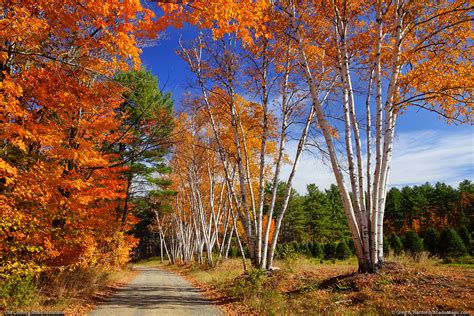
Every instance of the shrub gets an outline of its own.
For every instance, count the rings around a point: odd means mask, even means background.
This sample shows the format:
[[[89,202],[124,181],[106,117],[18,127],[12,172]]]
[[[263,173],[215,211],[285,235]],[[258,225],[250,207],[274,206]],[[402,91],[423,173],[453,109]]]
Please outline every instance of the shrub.
[[[297,241],[293,241],[291,242],[287,245],[291,246],[294,251],[299,253],[300,249],[299,244]]]
[[[467,226],[462,226],[458,229],[458,233],[461,238],[462,239],[468,253],[473,254],[473,244],[470,232],[469,231],[466,227]]]
[[[235,247],[231,247],[230,250],[230,254],[229,254],[231,258],[237,258],[238,256],[238,249]]]
[[[326,260],[335,258],[336,251],[337,247],[335,243],[333,242],[329,242],[324,245],[324,259],[326,259]]]
[[[243,248],[244,252],[246,258],[249,258],[250,252],[248,248],[249,247],[244,246],[246,247]],[[241,257],[242,255],[242,253],[239,247],[238,250],[238,257]]]
[[[323,250],[320,243],[316,242],[313,242],[311,248],[311,253],[313,257],[318,258],[322,257],[323,255]]]
[[[428,251],[429,251],[431,255],[437,255],[438,253],[439,240],[440,236],[439,232],[435,229],[431,227],[425,231],[423,242],[424,246],[424,248]]]
[[[298,254],[292,246],[291,244],[284,244],[281,249],[281,253],[280,255],[284,262],[285,267],[288,271],[293,272],[298,258]]]
[[[384,238],[383,241],[383,250],[384,254],[388,255],[389,254],[391,250],[390,243],[388,239],[389,238]]]
[[[253,269],[248,272],[248,275],[238,280],[233,289],[233,294],[240,298],[248,298],[253,297],[259,295],[262,289],[262,286],[266,278],[266,272],[262,270],[258,269]]]
[[[462,225],[464,226],[460,226],[458,230],[458,233],[462,240],[463,240],[464,244],[470,243],[471,241],[471,235],[466,227],[466,226]]]
[[[405,251],[409,253],[411,256],[416,257],[423,251],[423,242],[421,238],[417,235],[415,231],[409,231],[405,234],[404,243],[404,247]]]
[[[466,254],[466,248],[461,238],[456,231],[450,228],[445,228],[442,232],[440,236],[439,242],[439,246],[438,250],[440,255],[444,258],[455,257],[453,258],[460,257]]]
[[[401,240],[399,236],[395,233],[394,233],[390,235],[389,239],[390,247],[393,251],[395,256],[401,255],[401,254],[403,250],[403,245]]]
[[[349,249],[350,249],[352,254],[355,254],[355,247],[353,239],[351,239],[353,238],[349,239],[347,244],[348,244]]]
[[[283,258],[282,257],[283,244],[282,246],[282,244],[277,244],[275,250],[275,257],[279,259]]]
[[[338,243],[336,250],[336,257],[341,260],[349,258],[351,256],[351,252],[347,244],[343,239],[342,241]]]
[[[85,297],[93,295],[99,290],[107,286],[110,281],[110,270],[106,269],[103,267],[83,267],[85,268],[69,269],[58,269],[54,268],[44,271],[41,275],[39,282],[41,285],[41,293],[58,301],[67,300],[77,297]]]
[[[308,241],[308,243],[302,244],[302,249],[301,253],[308,257],[311,257],[312,255],[311,249],[311,245]]]
[[[14,275],[7,279],[0,281],[0,298],[1,306],[8,307],[15,307],[26,306],[30,304],[34,298],[37,290],[32,276],[26,276]]]

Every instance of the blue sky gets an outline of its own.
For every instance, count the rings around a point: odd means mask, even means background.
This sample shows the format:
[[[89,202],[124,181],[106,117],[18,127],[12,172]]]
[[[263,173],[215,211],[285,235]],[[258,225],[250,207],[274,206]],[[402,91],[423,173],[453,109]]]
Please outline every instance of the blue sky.
[[[391,174],[389,181],[390,186],[416,185],[428,182],[434,183],[438,181],[442,181],[455,186],[464,179],[474,180],[474,130],[472,126],[457,126],[447,123],[435,114],[412,108],[399,118],[394,146],[394,153]],[[166,32],[156,46],[143,48],[142,61],[144,66],[159,78],[160,84],[166,91],[171,92],[177,103],[185,92],[190,90],[189,85],[193,78],[185,63],[175,52],[179,47],[179,38],[185,41],[193,39],[197,33],[193,27],[187,26],[178,30],[171,28]],[[304,153],[300,166],[295,179],[294,186],[300,193],[304,193],[306,185],[310,183],[315,183],[321,188],[327,188],[334,180],[330,169],[318,158],[309,153]],[[288,149],[290,156],[296,145],[290,143]]]

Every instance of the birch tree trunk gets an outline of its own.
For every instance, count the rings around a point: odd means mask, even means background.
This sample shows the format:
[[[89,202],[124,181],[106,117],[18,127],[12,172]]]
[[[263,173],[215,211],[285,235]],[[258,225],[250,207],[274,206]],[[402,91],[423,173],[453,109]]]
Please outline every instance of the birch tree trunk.
[[[388,72],[388,86],[385,95],[385,102],[383,106],[383,91],[382,48],[384,36],[383,30],[384,12],[382,1],[375,3],[376,37],[374,48],[375,54],[375,68],[370,70],[368,90],[365,107],[367,120],[366,135],[367,146],[366,153],[367,157],[366,172],[363,165],[362,138],[356,113],[356,102],[354,96],[353,81],[350,69],[351,64],[348,40],[349,19],[347,15],[349,10],[346,3],[340,4],[335,1],[332,2],[337,53],[337,71],[341,77],[341,84],[340,93],[342,97],[341,103],[343,111],[345,150],[344,160],[348,165],[348,179],[350,184],[351,198],[345,182],[343,165],[338,161],[338,157],[329,127],[328,119],[318,99],[319,94],[311,67],[306,56],[305,42],[302,38],[299,30],[295,31],[294,39],[298,45],[306,78],[315,106],[316,115],[324,137],[332,167],[338,185],[359,261],[359,272],[373,272],[383,264],[383,219],[395,125],[397,115],[394,104],[399,88],[399,77],[401,69],[401,48],[403,37],[404,2],[398,0],[393,3],[394,17],[393,25],[396,27],[395,42],[392,53],[391,68]],[[376,109],[375,130],[375,164],[373,178],[371,175],[372,155],[370,95],[372,88],[372,81],[375,76],[375,105]],[[297,19],[297,11],[293,5],[292,11],[289,15],[293,25],[299,25]],[[367,191],[364,190],[364,172],[367,176]]]
[[[240,138],[238,134],[237,121],[235,110],[233,103],[233,91],[230,87],[231,101],[229,105],[231,113],[235,144],[237,148],[237,160],[241,195],[239,200],[233,189],[233,184],[230,178],[230,174],[226,160],[225,152],[213,113],[212,112],[207,90],[205,84],[202,67],[203,44],[200,37],[198,44],[193,53],[181,45],[186,60],[197,77],[200,89],[203,96],[205,106],[217,145],[222,166],[224,171],[226,184],[231,192],[238,208],[243,207],[243,212],[237,212],[243,224],[246,232],[246,237],[250,250],[251,255],[255,253],[255,240],[254,231],[252,228],[252,222],[248,205],[246,190],[245,175],[241,157]],[[226,72],[231,71],[227,69],[222,69]]]

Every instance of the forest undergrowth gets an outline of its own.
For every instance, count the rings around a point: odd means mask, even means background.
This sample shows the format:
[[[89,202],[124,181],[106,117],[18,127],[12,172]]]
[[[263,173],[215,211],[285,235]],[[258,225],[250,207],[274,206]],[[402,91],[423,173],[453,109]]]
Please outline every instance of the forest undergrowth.
[[[129,282],[137,273],[128,267],[113,270],[96,267],[89,267],[84,269],[76,269],[72,270],[62,269],[51,269],[42,273],[40,278],[36,279],[24,278],[16,280],[12,280],[7,284],[2,284],[0,296],[2,299],[0,307],[0,312],[6,311],[39,312],[63,312],[67,315],[81,315],[85,314],[106,297],[112,294],[115,289]]]

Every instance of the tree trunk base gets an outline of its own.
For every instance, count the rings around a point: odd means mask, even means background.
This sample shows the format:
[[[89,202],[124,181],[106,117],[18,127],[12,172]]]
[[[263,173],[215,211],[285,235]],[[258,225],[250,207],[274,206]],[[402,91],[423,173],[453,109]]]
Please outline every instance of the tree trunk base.
[[[266,271],[270,273],[279,271],[282,270],[278,267],[275,267],[273,266],[266,269]]]
[[[375,273],[380,269],[383,267],[384,262],[382,261],[376,262],[378,263],[364,262],[366,261],[361,262],[359,261],[358,273]]]

